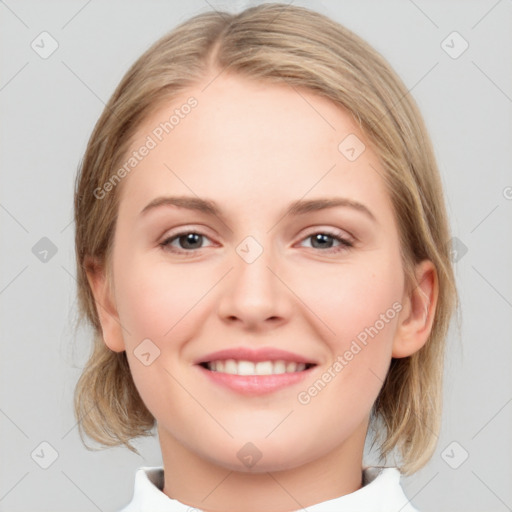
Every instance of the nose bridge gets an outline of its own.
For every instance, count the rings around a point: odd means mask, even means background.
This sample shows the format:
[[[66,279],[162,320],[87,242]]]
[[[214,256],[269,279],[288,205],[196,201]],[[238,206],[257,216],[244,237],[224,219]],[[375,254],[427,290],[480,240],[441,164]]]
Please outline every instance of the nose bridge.
[[[228,284],[225,288],[221,303],[220,313],[226,317],[236,317],[240,320],[252,323],[275,317],[283,316],[285,312],[283,308],[285,301],[283,294],[286,289],[274,273],[279,266],[277,251],[271,245],[271,236],[265,236],[263,241],[261,236],[248,235],[236,246],[233,261],[234,268],[228,279]]]
[[[276,278],[269,269],[276,265],[276,252],[271,245],[271,236],[266,236],[262,241],[262,235],[258,235],[258,239],[252,235],[248,235],[239,243],[235,250],[237,256],[235,259],[235,275],[234,284],[235,288],[240,288],[243,292],[247,294],[249,299],[255,303],[264,299],[269,302],[274,294],[275,282]]]

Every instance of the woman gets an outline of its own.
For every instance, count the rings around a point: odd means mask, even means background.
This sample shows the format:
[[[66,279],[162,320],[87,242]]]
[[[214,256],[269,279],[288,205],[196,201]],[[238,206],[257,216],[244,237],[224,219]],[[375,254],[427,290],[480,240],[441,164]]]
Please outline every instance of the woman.
[[[325,16],[300,7],[266,3],[235,15],[213,12],[193,17],[154,44],[128,71],[108,103],[93,132],[77,180],[75,203],[76,239],[80,308],[96,330],[94,349],[76,389],[76,412],[82,432],[105,445],[125,444],[157,427],[164,466],[139,469],[132,503],[122,510],[186,510],[188,506],[207,511],[376,510],[414,511],[399,485],[400,471],[409,475],[426,464],[434,451],[440,423],[443,345],[456,297],[448,243],[450,236],[438,170],[420,113],[404,85],[379,54],[357,36]],[[395,451],[402,460],[396,467],[368,467],[363,464],[364,442],[372,428],[383,460]]]

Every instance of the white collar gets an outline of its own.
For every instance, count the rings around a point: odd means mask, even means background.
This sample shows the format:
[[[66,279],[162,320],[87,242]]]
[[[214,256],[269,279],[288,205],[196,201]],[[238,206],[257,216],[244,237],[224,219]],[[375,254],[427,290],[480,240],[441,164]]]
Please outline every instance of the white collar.
[[[390,467],[365,467],[363,471],[363,487],[352,493],[313,505],[301,510],[309,512],[418,512],[407,499],[400,485],[400,474],[397,468]],[[163,467],[142,467],[137,470],[135,477],[135,486],[132,501],[119,512],[190,512],[191,508],[175,499],[170,498],[162,492],[164,481],[164,472]]]

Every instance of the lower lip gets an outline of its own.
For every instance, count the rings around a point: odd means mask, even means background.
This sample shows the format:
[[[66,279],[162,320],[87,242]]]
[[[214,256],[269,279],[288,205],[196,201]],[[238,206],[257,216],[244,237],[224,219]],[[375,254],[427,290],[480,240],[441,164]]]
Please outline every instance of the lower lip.
[[[286,387],[291,386],[300,382],[309,376],[314,367],[298,372],[269,375],[249,375],[247,376],[230,374],[208,370],[202,366],[198,365],[199,370],[205,374],[210,380],[220,385],[242,394],[253,396],[274,392]]]

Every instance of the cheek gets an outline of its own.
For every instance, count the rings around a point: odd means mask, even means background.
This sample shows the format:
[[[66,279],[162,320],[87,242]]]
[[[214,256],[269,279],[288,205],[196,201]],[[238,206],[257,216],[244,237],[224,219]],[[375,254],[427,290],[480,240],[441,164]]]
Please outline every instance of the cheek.
[[[318,272],[310,276],[303,274],[301,285],[304,291],[305,301],[324,323],[332,334],[331,341],[342,349],[348,339],[356,338],[358,334],[377,323],[378,330],[388,333],[390,325],[396,324],[396,303],[401,300],[403,288],[403,277],[398,264],[377,259],[365,264],[345,266],[329,273]],[[384,314],[384,325],[381,318]]]
[[[182,348],[192,336],[199,323],[194,313],[199,313],[199,301],[208,289],[205,283],[205,277],[189,271],[185,272],[183,266],[177,265],[173,268],[168,264],[155,262],[151,264],[141,258],[128,258],[119,262],[116,289],[117,304],[120,321],[126,329],[123,333],[127,356],[134,382],[146,406],[156,418],[162,417],[162,404],[168,401],[179,406],[180,410],[185,411],[191,406],[189,397],[173,379],[174,374],[180,380],[176,372],[176,362],[180,360]],[[150,354],[145,358],[144,353]]]
[[[173,332],[181,332],[189,320],[188,316],[193,317],[193,309],[211,286],[205,276],[187,269],[181,265],[170,266],[164,262],[149,263],[141,260],[126,261],[119,265],[120,269],[116,296],[120,318],[124,321],[130,334],[125,334],[125,340],[130,345],[138,343],[145,338],[149,338],[158,345],[163,344],[164,340],[172,339]]]
[[[356,408],[356,401],[369,407],[377,395],[386,375],[391,359],[392,348],[400,311],[403,287],[403,274],[396,260],[384,256],[364,265],[347,266],[330,275],[323,275],[309,282],[315,282],[315,287],[303,288],[308,291],[308,303],[327,328],[324,339],[329,353],[330,360],[326,362],[328,373],[324,379],[339,403],[353,403]],[[322,389],[323,383],[319,383],[317,387]],[[303,278],[309,281],[312,276]]]

